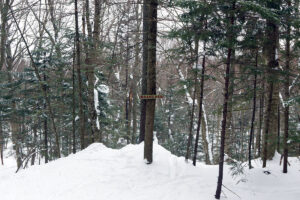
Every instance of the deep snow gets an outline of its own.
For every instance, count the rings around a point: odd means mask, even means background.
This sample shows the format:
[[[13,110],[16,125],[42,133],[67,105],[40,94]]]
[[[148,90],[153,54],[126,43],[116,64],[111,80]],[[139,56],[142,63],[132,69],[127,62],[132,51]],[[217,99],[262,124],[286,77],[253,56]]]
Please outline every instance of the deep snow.
[[[143,160],[143,145],[129,145],[119,150],[110,149],[99,143],[93,144],[86,149],[74,155],[51,162],[45,165],[31,167],[16,174],[14,173],[15,169],[10,162],[6,160],[7,165],[4,167],[0,167],[0,199],[3,200],[213,200],[216,187],[218,166],[207,166],[201,163],[197,163],[197,167],[193,167],[191,163],[186,163],[182,157],[176,157],[158,144],[154,144],[154,163],[151,165],[146,165]],[[300,196],[300,161],[296,158],[290,158],[291,167],[288,174],[282,174],[282,166],[279,166],[279,154],[274,159],[274,160],[268,163],[268,170],[272,173],[269,175],[264,174],[260,161],[255,160],[253,164],[255,168],[251,170],[246,170],[244,175],[234,178],[230,177],[229,166],[225,166],[224,185],[229,189],[223,188],[222,199],[265,200],[299,200]]]

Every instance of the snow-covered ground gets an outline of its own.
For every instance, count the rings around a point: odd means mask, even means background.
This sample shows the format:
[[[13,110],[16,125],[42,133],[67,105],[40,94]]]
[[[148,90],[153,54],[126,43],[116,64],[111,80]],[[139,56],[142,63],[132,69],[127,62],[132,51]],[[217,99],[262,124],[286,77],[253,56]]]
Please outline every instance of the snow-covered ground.
[[[186,163],[182,157],[176,157],[162,147],[157,144],[154,145],[154,163],[151,165],[146,165],[143,161],[143,145],[129,145],[119,150],[110,149],[101,144],[93,144],[86,149],[74,155],[51,162],[45,165],[31,167],[16,174],[14,173],[15,169],[9,160],[8,166],[0,167],[0,199],[3,200],[187,200],[213,200],[216,187],[218,166],[207,166],[199,162],[196,167],[192,166],[191,163]],[[272,174],[266,175],[261,167],[260,161],[254,161],[255,168],[250,171],[246,170],[244,175],[234,178],[230,177],[229,166],[225,167],[224,185],[222,199],[263,200],[298,200],[300,197],[300,161],[296,158],[290,158],[291,167],[288,174],[282,174],[282,166],[279,166],[279,156],[277,155],[274,160],[268,163],[268,169]]]

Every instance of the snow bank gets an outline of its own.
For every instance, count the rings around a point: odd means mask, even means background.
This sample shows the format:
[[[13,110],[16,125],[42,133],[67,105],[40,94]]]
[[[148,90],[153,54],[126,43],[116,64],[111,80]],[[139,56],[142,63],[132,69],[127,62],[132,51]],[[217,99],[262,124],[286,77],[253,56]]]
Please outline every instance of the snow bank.
[[[154,144],[154,162],[151,166],[143,163],[143,144],[137,145],[129,145],[119,150],[110,149],[101,144],[97,143],[91,145],[86,149],[74,155],[51,162],[45,165],[38,166],[34,166],[17,174],[9,173],[0,166],[0,188],[1,200],[110,200],[212,200],[215,194],[218,166],[209,166],[199,163],[197,167],[193,167],[190,163],[186,163],[182,157],[176,157],[158,144]],[[231,200],[240,199],[239,196],[244,200],[274,200],[278,199],[297,200],[300,195],[299,187],[300,183],[300,162],[295,159],[291,159],[292,168],[288,174],[284,175],[281,172],[281,166],[278,166],[278,160],[275,160],[268,164],[268,170],[272,173],[269,175],[264,174],[262,169],[258,167],[246,172],[245,176],[234,179],[230,176],[228,166],[225,167],[224,185],[235,193],[233,193],[224,188],[223,196]],[[259,161],[254,161],[254,166],[261,166]],[[241,178],[245,181],[237,183]]]

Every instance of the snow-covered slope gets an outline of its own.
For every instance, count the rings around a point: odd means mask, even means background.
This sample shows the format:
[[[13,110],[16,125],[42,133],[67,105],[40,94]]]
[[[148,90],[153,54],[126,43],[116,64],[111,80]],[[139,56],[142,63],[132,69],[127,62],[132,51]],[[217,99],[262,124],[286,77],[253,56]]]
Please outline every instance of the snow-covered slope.
[[[146,165],[143,161],[143,145],[129,145],[119,150],[110,149],[101,144],[93,144],[83,151],[71,156],[57,160],[46,165],[34,166],[26,170],[21,171],[17,174],[13,174],[7,167],[0,167],[0,199],[3,200],[187,200],[212,200],[215,194],[218,166],[209,166],[199,163],[197,167],[193,167],[190,163],[186,163],[183,158],[178,158],[157,144],[154,145],[154,163],[151,165]],[[229,189],[223,188],[223,199],[236,200],[234,199],[253,200],[298,200],[300,196],[300,162],[295,158],[291,158],[290,161],[292,166],[288,174],[282,174],[278,156],[272,162],[268,163],[271,174],[267,175],[263,173],[264,170],[260,168],[261,164],[256,161],[257,167],[245,173],[242,177],[232,178],[229,172],[229,166],[225,167],[224,185]]]

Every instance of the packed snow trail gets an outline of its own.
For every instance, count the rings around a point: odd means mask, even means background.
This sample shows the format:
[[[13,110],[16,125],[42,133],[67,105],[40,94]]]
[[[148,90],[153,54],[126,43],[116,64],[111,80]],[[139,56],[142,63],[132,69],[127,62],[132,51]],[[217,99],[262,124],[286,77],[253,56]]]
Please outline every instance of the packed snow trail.
[[[154,162],[150,165],[146,165],[143,160],[143,144],[137,145],[129,145],[119,150],[110,149],[101,144],[93,144],[86,149],[74,155],[51,162],[45,165],[37,165],[21,171],[17,174],[14,174],[10,167],[0,167],[0,199],[3,200],[187,200],[213,200],[216,186],[218,166],[207,166],[201,163],[197,163],[197,168],[185,162],[183,157],[176,157],[162,147],[157,144],[154,145]],[[279,166],[278,154],[273,161],[268,163],[270,175],[264,174],[259,161],[254,161],[255,168],[249,172],[246,168],[246,173],[242,176],[235,179],[231,177],[228,166],[225,167],[224,185],[233,192],[223,188],[222,199],[226,199],[233,200],[237,199],[250,200],[298,200],[300,195],[300,162],[295,158],[290,159],[292,166],[289,170],[289,174],[282,174],[281,171],[282,166]]]

